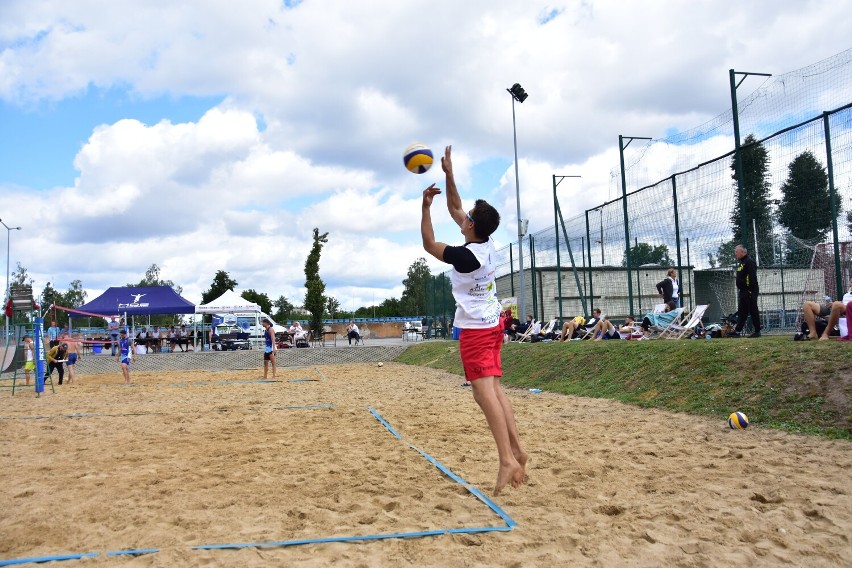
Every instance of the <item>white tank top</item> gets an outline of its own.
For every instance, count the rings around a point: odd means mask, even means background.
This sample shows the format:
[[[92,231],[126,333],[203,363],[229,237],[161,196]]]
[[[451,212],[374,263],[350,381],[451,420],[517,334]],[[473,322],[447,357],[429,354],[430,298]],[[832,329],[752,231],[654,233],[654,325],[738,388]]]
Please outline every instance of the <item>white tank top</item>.
[[[454,268],[451,272],[452,293],[457,305],[454,322],[454,327],[469,329],[487,329],[498,325],[501,311],[501,305],[496,296],[495,263],[496,252],[493,241],[489,239],[486,243],[469,243],[465,247],[472,252],[480,264],[480,268],[470,273],[460,273]]]

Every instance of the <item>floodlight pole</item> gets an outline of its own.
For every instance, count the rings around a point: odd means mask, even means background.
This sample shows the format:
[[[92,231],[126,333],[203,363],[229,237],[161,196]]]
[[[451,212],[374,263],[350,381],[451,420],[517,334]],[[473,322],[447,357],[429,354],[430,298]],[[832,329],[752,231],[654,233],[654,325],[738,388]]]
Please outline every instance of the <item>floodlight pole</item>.
[[[513,126],[514,158],[516,185],[516,198],[517,216],[519,273],[520,293],[518,307],[520,315],[519,320],[523,322],[526,314],[525,299],[525,286],[523,256],[523,248],[522,243],[525,232],[521,215],[521,209],[519,191],[519,173],[517,143],[516,121],[515,112],[515,101],[522,103],[528,96],[520,85],[521,84],[515,83],[512,88],[506,89],[510,93],[512,100],[512,118]]]
[[[627,277],[629,314],[634,315],[630,251],[630,244],[629,223],[627,201],[626,181],[624,161],[624,149],[634,140],[651,140],[651,138],[645,137],[632,137],[619,135],[619,145],[620,163],[622,187],[622,199],[624,223],[625,243],[625,261]],[[623,144],[626,138],[628,144]]]
[[[10,298],[10,235],[12,230],[21,230],[21,226],[15,227],[9,227],[0,218],[0,222],[7,231],[7,246],[6,281],[6,294],[5,299],[7,302]],[[4,338],[4,344],[7,344],[9,340],[9,318],[7,314],[4,318],[5,323]]]
[[[743,187],[744,183],[743,177],[744,177],[741,148],[738,109],[736,90],[743,81],[750,75],[767,77],[771,77],[771,74],[746,72],[737,72],[733,69],[729,69],[729,77],[732,105],[732,112],[735,143],[735,170],[737,182],[739,207],[740,211],[742,232],[741,239],[741,243],[736,243],[744,246],[748,246],[748,233],[749,229],[746,220],[746,204]],[[742,75],[742,79],[737,83],[736,80],[736,75]]]

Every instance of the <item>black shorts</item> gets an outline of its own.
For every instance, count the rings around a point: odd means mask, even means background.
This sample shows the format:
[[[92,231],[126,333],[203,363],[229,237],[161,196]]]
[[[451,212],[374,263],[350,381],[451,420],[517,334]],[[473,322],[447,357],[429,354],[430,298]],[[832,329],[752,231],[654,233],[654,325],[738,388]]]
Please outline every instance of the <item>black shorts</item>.
[[[818,316],[823,317],[828,317],[830,314],[832,309],[832,305],[821,304],[820,309]]]
[[[271,352],[267,353],[266,351],[264,354],[264,360],[266,361],[271,360],[273,353]]]

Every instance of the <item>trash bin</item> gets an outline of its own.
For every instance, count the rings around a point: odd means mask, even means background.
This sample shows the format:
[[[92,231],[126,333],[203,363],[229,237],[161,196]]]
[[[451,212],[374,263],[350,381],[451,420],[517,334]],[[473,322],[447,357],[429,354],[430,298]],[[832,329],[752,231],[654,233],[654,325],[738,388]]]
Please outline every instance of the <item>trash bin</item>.
[[[102,344],[98,343],[94,343],[93,345],[92,343],[92,352],[95,354],[100,354],[102,351]]]
[[[460,328],[453,326],[452,331],[452,339],[455,340],[459,340],[460,336],[461,328]]]

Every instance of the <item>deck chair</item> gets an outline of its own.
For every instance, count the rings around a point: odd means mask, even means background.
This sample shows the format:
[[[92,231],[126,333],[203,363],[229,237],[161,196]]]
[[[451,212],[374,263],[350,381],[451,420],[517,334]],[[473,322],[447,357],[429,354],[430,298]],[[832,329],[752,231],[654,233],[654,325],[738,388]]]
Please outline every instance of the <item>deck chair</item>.
[[[557,320],[552,318],[546,325],[542,327],[540,332],[539,332],[542,337],[547,335],[553,332],[556,326]]]
[[[533,320],[530,326],[523,333],[516,336],[516,341],[521,342],[527,341],[531,343],[531,337],[536,329],[540,329],[540,325],[538,321]]]
[[[684,318],[684,323],[678,324],[673,323],[668,329],[662,337],[673,339],[679,339],[688,333],[692,332],[700,324],[708,305],[698,305],[689,315],[688,319]]]
[[[677,308],[674,310],[675,316],[670,324],[663,326],[652,325],[650,328],[650,335],[648,335],[648,339],[658,339],[664,337],[674,325],[682,325],[685,319],[688,314],[684,314],[684,308]]]

